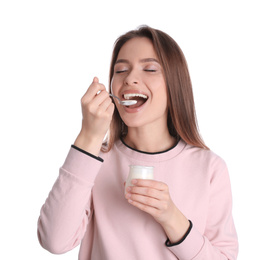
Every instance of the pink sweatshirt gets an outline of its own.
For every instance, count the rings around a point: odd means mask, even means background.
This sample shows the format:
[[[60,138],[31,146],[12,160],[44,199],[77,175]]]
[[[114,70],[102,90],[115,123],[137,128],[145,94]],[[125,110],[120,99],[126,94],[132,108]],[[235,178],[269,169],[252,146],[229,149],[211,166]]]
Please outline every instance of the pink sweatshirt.
[[[165,152],[153,154],[145,153],[135,150],[118,141],[110,152],[100,154],[103,162],[74,148],[71,148],[64,164],[60,169],[59,176],[42,208],[38,224],[38,235],[41,245],[50,252],[58,254],[67,252],[81,243],[79,254],[79,260],[161,260],[179,259],[184,260],[219,260],[236,259],[238,250],[237,236],[232,217],[232,201],[230,183],[227,167],[222,159],[210,151],[190,146],[181,141],[173,148]],[[124,196],[124,185],[129,169],[129,165],[139,165],[154,166],[154,175],[156,180],[166,183],[169,187],[170,194],[173,201],[183,214],[193,223],[193,227],[183,242],[176,245],[166,246],[165,242],[167,238],[161,226],[148,214],[136,208],[128,203]]]

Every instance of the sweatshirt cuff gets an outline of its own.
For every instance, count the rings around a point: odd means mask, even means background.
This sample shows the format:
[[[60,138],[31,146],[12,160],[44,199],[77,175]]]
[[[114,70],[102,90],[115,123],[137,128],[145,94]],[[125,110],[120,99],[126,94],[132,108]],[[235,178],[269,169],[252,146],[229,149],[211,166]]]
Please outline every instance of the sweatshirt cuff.
[[[199,253],[203,247],[205,242],[204,237],[196,230],[194,226],[193,225],[190,231],[185,238],[183,236],[183,241],[179,243],[174,244],[170,246],[168,246],[168,249],[180,259],[194,259],[195,256],[199,254]]]
[[[75,149],[71,147],[64,163],[61,169],[87,182],[92,183],[93,183],[95,179],[97,174],[102,166],[102,162],[99,160],[94,159],[88,155],[79,151],[78,149]]]
[[[71,147],[89,156],[93,158],[102,162],[105,161],[100,157],[96,156],[90,153],[89,153],[86,151],[74,145],[71,145]]]
[[[187,231],[183,237],[182,238],[182,239],[175,243],[171,243],[169,239],[166,240],[165,245],[168,247],[176,246],[180,244],[186,239],[190,232],[193,226],[191,221],[189,220],[190,225]]]

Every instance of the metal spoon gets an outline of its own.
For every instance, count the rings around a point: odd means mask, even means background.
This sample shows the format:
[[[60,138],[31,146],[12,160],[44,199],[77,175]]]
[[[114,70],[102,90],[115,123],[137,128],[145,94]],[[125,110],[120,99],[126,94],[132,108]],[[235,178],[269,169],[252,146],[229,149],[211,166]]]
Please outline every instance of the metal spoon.
[[[114,95],[109,93],[109,96],[116,98],[119,104],[126,106],[130,106],[136,104],[137,102],[137,100],[123,100],[125,101],[120,100],[117,96]]]

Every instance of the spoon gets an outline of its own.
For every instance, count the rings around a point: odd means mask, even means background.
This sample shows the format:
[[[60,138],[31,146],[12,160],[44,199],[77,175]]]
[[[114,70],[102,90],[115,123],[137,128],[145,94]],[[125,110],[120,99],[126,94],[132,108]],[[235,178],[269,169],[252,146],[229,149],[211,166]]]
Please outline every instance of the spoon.
[[[137,100],[123,100],[125,101],[120,100],[117,96],[114,95],[109,93],[109,96],[116,98],[119,104],[126,106],[130,106],[136,104],[137,102]]]

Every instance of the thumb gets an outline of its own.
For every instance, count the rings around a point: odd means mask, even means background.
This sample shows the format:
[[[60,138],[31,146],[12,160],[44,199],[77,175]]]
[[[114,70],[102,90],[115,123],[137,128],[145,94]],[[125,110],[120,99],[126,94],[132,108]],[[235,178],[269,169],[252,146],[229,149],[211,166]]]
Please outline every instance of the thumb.
[[[93,82],[94,83],[98,83],[99,81],[98,77],[94,77]]]

